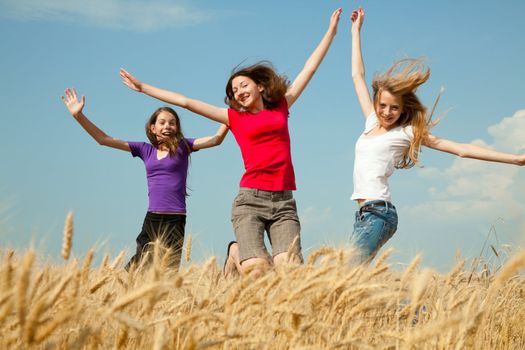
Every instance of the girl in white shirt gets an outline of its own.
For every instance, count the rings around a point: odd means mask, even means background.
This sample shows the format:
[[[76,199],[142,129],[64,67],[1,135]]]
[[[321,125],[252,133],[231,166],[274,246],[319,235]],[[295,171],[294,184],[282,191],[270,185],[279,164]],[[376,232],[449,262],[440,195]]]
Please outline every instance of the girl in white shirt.
[[[364,9],[360,8],[352,12],[352,76],[356,93],[366,121],[365,130],[356,143],[356,152],[354,168],[354,191],[351,198],[359,204],[351,242],[358,248],[360,262],[369,262],[381,247],[396,232],[398,219],[395,207],[392,203],[388,181],[395,168],[407,169],[417,163],[421,145],[462,157],[519,165],[525,165],[525,155],[516,155],[498,152],[470,144],[462,144],[439,138],[429,133],[432,117],[415,93],[416,89],[428,80],[431,71],[420,60],[408,59],[397,61],[386,72],[375,77],[372,83],[373,97],[370,96],[365,80],[365,73],[361,50],[360,32],[365,16]]]

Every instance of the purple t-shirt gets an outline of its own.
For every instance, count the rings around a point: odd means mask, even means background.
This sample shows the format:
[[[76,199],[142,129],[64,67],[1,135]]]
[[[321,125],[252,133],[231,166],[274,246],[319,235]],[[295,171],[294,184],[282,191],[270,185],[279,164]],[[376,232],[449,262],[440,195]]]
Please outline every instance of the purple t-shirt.
[[[177,149],[176,157],[168,154],[165,158],[157,159],[157,150],[153,145],[143,142],[128,142],[133,157],[140,157],[144,162],[147,175],[149,204],[148,209],[149,212],[173,212],[186,213],[185,197],[186,193],[186,182],[189,159],[189,154],[192,152],[194,139],[185,139],[190,149],[182,141]]]

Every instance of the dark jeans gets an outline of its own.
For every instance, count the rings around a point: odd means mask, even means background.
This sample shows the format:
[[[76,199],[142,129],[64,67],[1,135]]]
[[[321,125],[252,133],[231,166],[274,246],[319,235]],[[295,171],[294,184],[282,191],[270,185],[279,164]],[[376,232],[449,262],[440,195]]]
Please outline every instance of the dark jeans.
[[[171,250],[171,256],[169,260],[169,264],[171,268],[178,269],[180,263],[185,231],[186,215],[176,214],[160,214],[148,212],[145,217],[141,232],[136,239],[137,246],[135,255],[130,260],[124,269],[129,270],[132,264],[139,264],[146,252],[150,252],[148,262],[151,262],[153,250],[153,242],[158,238],[163,246]]]

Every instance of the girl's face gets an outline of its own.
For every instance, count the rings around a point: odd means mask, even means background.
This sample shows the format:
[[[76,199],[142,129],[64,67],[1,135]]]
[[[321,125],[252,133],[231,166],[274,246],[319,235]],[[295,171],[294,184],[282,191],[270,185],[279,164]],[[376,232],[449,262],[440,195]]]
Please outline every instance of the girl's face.
[[[170,113],[166,111],[161,111],[157,116],[155,123],[150,125],[150,129],[153,134],[157,137],[157,140],[161,141],[167,139],[172,138],[176,135],[177,131],[177,121],[175,116]]]
[[[382,127],[388,130],[395,127],[403,111],[403,107],[402,100],[400,96],[394,95],[387,91],[383,90],[380,95],[380,97],[376,107],[376,113],[380,123]]]
[[[264,89],[261,85],[257,85],[251,78],[244,76],[238,76],[232,79],[231,85],[235,101],[241,105],[246,110],[250,111],[261,108],[263,105],[262,96],[261,94]]]

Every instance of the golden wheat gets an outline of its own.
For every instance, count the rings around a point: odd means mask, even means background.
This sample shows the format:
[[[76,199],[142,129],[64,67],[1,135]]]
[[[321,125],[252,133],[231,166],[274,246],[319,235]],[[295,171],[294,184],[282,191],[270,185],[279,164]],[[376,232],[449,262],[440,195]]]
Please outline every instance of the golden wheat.
[[[64,260],[68,260],[70,255],[72,246],[73,228],[73,213],[69,212],[66,217],[65,223],[64,225],[63,242],[61,254]]]
[[[3,251],[0,302],[0,349],[91,349],[104,348],[127,349],[147,348],[160,349],[407,349],[520,349],[525,347],[525,336],[522,326],[525,322],[525,278],[523,274],[525,251],[517,252],[504,266],[485,266],[477,262],[478,269],[465,271],[465,262],[461,261],[444,275],[428,269],[417,270],[422,258],[417,255],[404,270],[398,271],[387,264],[388,250],[371,266],[350,266],[352,251],[328,247],[313,252],[305,265],[292,264],[270,269],[258,279],[246,276],[225,280],[215,258],[176,270],[167,268],[166,259],[169,251],[159,247],[153,250],[152,263],[125,271],[120,267],[124,257],[123,251],[111,262],[107,256],[99,266],[93,263],[95,251],[88,251],[84,260],[63,265],[41,264],[32,250],[24,254]]]
[[[186,262],[189,262],[191,259],[192,240],[192,235],[190,234],[187,239],[186,241],[185,250],[185,258]]]

